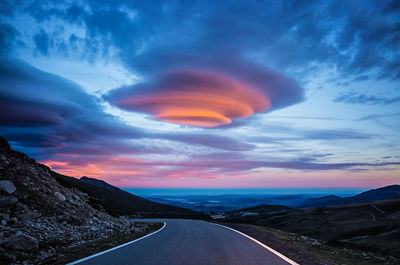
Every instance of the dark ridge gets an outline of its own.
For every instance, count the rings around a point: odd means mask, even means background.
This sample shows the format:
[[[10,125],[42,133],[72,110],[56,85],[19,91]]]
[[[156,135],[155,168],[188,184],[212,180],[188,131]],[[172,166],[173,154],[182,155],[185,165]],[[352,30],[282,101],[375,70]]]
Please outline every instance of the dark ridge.
[[[115,216],[122,215],[139,215],[143,217],[153,217],[176,218],[210,219],[208,215],[191,210],[162,204],[150,201],[122,190],[107,183],[99,180],[93,181],[93,179],[86,178],[85,181],[71,177],[65,176],[52,171],[50,172],[60,184],[67,187],[74,187],[88,194],[92,198],[93,208],[97,205],[103,206],[106,211]]]
[[[232,213],[245,212],[259,213],[272,212],[278,212],[292,210],[293,208],[285,206],[279,205],[270,205],[264,204],[266,205],[262,205],[246,208],[242,209],[233,211],[231,211]]]
[[[301,208],[311,208],[329,206],[344,205],[349,204],[369,202],[399,198],[400,198],[400,185],[390,185],[381,188],[373,189],[363,192],[354,196],[348,197],[339,197],[332,195],[319,198],[314,198],[306,200],[303,204],[298,207]]]
[[[326,196],[318,198],[312,198],[305,200],[303,204],[299,207],[309,208],[316,207],[324,205],[328,205],[328,204],[333,202],[333,203],[342,199],[341,197],[333,195],[329,195],[327,196]]]
[[[83,182],[95,185],[112,191],[121,191],[120,189],[114,186],[113,186],[106,182],[105,181],[93,178],[89,178],[89,177],[84,176],[79,179],[79,180]]]
[[[10,146],[8,142],[4,137],[0,136],[0,146],[3,147],[10,149]]]

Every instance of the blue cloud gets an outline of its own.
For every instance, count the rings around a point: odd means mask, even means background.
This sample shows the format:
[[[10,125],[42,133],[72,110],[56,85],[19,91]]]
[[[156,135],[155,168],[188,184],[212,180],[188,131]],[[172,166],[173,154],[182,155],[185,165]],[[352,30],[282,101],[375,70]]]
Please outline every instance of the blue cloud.
[[[395,1],[370,0],[361,2],[345,1],[322,2],[318,1],[232,1],[214,1],[166,2],[142,1],[138,2],[124,1],[96,1],[67,3],[56,5],[35,2],[24,8],[14,8],[20,12],[27,12],[35,18],[39,24],[56,18],[61,19],[61,26],[64,22],[84,27],[86,32],[81,44],[86,50],[84,56],[89,59],[97,54],[108,55],[111,48],[118,50],[118,55],[123,62],[134,71],[143,74],[154,74],[162,70],[180,67],[202,68],[220,61],[219,67],[224,67],[232,62],[259,63],[275,68],[284,69],[299,67],[310,70],[317,63],[329,64],[336,67],[343,75],[363,76],[371,70],[377,70],[376,78],[396,79],[400,78],[400,71],[398,47],[400,43],[400,27],[394,18],[400,14]]]
[[[33,40],[39,52],[43,55],[48,55],[49,51],[50,42],[48,34],[42,29],[40,31],[33,36]]]
[[[333,100],[336,102],[341,102],[349,104],[354,104],[373,105],[385,105],[392,104],[400,102],[400,97],[382,97],[367,95],[363,93],[358,93],[352,92],[350,93],[344,93],[340,95]]]
[[[157,148],[133,145],[127,140],[143,138],[169,140],[188,144],[235,151],[251,150],[253,146],[230,137],[208,134],[189,134],[181,135],[173,133],[152,133],[136,127],[130,126],[120,121],[120,119],[104,112],[97,98],[88,94],[77,84],[68,80],[42,71],[24,62],[15,60],[0,60],[0,122],[0,127],[2,131],[2,135],[24,150],[28,147],[38,147],[45,148],[40,155],[46,157],[50,157],[56,153],[61,154],[75,152],[88,153],[102,155],[115,155],[121,153],[145,153],[150,152],[163,153],[167,147]]]

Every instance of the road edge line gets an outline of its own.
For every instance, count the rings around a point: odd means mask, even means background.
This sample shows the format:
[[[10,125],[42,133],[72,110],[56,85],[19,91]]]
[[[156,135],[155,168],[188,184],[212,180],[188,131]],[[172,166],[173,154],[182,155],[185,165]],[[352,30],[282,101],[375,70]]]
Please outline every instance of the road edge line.
[[[98,256],[112,251],[117,249],[128,245],[143,239],[155,234],[159,232],[165,228],[166,226],[166,222],[162,222],[164,225],[159,229],[158,230],[146,235],[129,242],[123,244],[112,248],[92,255],[67,264],[65,265],[74,265],[90,259]]]
[[[285,261],[292,265],[300,265],[284,255],[268,246],[254,238],[244,233],[224,225],[219,224],[210,222],[212,224],[223,227],[229,229],[246,237],[250,239],[264,248],[268,250]]]

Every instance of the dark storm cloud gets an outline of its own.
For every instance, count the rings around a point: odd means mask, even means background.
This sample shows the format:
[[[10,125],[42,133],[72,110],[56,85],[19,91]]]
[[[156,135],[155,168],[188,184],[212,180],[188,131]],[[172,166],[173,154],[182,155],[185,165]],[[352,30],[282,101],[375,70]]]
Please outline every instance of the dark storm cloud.
[[[392,104],[400,102],[400,97],[383,97],[368,95],[363,93],[359,93],[351,92],[353,93],[348,93],[339,95],[334,101],[337,102],[341,102],[349,104],[353,104],[372,105],[385,105]]]
[[[95,98],[87,94],[76,84],[70,81],[41,71],[23,62],[15,60],[13,61],[1,61],[0,66],[0,113],[0,124],[3,134],[10,140],[23,147],[62,147],[72,143],[89,143],[100,140],[117,142],[120,138],[124,139],[142,137],[143,133],[140,129],[124,125],[117,118],[103,112]]]

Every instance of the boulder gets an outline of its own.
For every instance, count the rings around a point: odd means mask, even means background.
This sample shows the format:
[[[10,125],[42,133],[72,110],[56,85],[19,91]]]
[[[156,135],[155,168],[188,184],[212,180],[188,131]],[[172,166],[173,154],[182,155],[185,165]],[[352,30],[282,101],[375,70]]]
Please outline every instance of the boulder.
[[[61,201],[65,201],[66,198],[65,197],[63,194],[57,191],[57,192],[54,193],[54,195],[57,199]]]
[[[29,251],[37,251],[38,249],[38,240],[35,238],[28,235],[22,234],[18,234],[18,233],[14,235],[5,240],[5,247],[16,250]]]
[[[6,196],[4,197],[0,197],[0,206],[6,206],[13,205],[17,204],[18,200],[16,197],[12,196]]]
[[[13,183],[9,180],[1,180],[0,183],[0,190],[2,190],[9,194],[11,194],[15,192],[16,190],[16,188]]]

